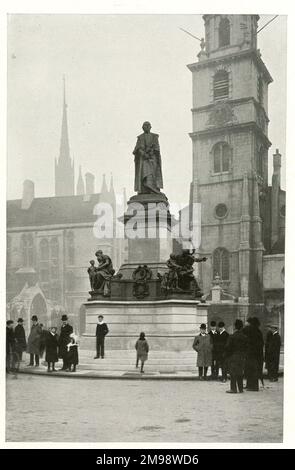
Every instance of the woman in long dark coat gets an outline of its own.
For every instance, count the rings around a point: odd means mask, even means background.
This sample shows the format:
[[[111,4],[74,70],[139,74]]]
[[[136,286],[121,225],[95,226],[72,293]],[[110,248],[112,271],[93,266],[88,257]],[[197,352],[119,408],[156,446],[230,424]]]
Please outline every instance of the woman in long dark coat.
[[[246,380],[247,378],[246,389],[249,391],[259,391],[259,379],[262,379],[263,357],[263,348],[264,344],[262,332],[259,330],[260,323],[257,317],[250,317],[247,321],[248,324],[243,330],[244,335],[246,336],[248,340],[246,356],[245,372]]]
[[[59,345],[58,356],[63,359],[63,365],[62,369],[58,369],[63,371],[68,369],[68,363],[67,359],[68,355],[67,345],[69,344],[70,340],[70,336],[73,332],[73,327],[68,323],[68,319],[67,315],[63,314],[61,320],[62,320],[62,324],[60,332],[59,341]]]
[[[48,366],[47,372],[51,372],[50,366],[52,363],[52,371],[55,371],[55,363],[58,362],[58,343],[57,328],[55,327],[51,327],[49,331],[47,332],[45,340],[45,361],[47,362]]]

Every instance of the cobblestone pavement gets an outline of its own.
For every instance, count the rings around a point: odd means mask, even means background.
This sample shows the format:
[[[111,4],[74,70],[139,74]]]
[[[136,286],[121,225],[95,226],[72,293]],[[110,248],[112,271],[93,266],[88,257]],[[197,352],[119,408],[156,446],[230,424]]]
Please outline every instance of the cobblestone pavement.
[[[282,442],[283,412],[283,386],[282,379],[277,383],[266,382],[266,387],[259,392],[247,392],[235,395],[224,393],[230,385],[213,382],[183,381],[135,381],[79,379],[47,377],[28,375],[9,376],[7,378],[7,389],[6,440],[12,442],[22,441],[29,442],[183,442],[191,443],[219,442]]]

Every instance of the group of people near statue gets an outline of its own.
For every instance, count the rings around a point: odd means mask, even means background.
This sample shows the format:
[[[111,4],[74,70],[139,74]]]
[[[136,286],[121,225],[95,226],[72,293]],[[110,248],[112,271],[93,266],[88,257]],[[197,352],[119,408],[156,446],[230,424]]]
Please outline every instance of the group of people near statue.
[[[246,390],[251,391],[259,391],[259,380],[263,385],[263,366],[265,362],[269,380],[273,382],[278,381],[281,340],[278,325],[268,325],[265,345],[258,317],[249,317],[245,327],[240,319],[235,320],[233,335],[227,332],[223,320],[218,323],[211,321],[209,331],[205,323],[200,324],[200,332],[193,340],[193,348],[197,353],[197,365],[200,380],[206,380],[209,367],[211,368],[211,380],[218,380],[220,369],[222,382],[226,382],[229,373],[230,379],[230,389],[226,393],[243,393],[243,379],[246,378]],[[23,324],[23,319],[19,318],[15,327],[12,320],[7,320],[6,335],[6,353],[8,358],[12,353],[17,353],[20,361],[25,350],[30,356],[29,366],[39,366],[40,358],[44,353],[48,368],[47,372],[56,371],[55,365],[61,357],[63,363],[62,368],[57,370],[76,372],[76,367],[78,363],[78,338],[73,332],[73,327],[69,324],[67,315],[62,315],[61,319],[62,323],[58,334],[57,327],[53,326],[46,330],[38,321],[37,315],[33,315],[31,319],[32,323],[30,332],[27,341]],[[105,358],[105,338],[109,331],[108,325],[105,323],[103,315],[99,315],[96,327],[96,355],[94,359]],[[148,358],[149,346],[144,332],[141,332],[135,344],[136,356],[136,368],[140,367],[140,372],[144,374],[144,365]]]
[[[193,344],[193,348],[197,353],[197,366],[199,370],[199,380],[206,380],[209,366],[211,369],[211,379],[218,380],[219,376],[219,372],[221,369],[221,380],[226,383],[228,374],[230,375],[230,389],[226,393],[242,393],[244,388],[242,379],[246,378],[246,390],[251,391],[259,391],[259,380],[263,385],[263,364],[265,363],[269,380],[273,382],[278,381],[281,340],[279,333],[279,329],[277,325],[268,325],[268,331],[264,345],[263,335],[260,329],[260,323],[257,317],[248,317],[246,327],[241,320],[237,319],[234,324],[234,333],[230,335],[226,330],[224,322],[220,321],[217,326],[215,321],[211,321],[209,332],[207,332],[207,327],[204,323],[200,325],[200,332],[195,338]]]
[[[56,371],[55,365],[61,358],[63,362],[62,368],[57,370],[76,372],[76,367],[78,363],[78,342],[77,337],[73,332],[73,327],[69,324],[67,315],[62,315],[61,322],[62,322],[59,333],[57,326],[52,326],[48,329],[45,329],[42,323],[39,323],[37,315],[33,315],[31,319],[32,323],[29,336],[26,340],[25,330],[23,324],[24,322],[22,318],[18,318],[15,328],[13,320],[6,321],[6,370],[9,374],[10,370],[12,353],[17,354],[18,360],[22,362],[23,353],[26,352],[30,355],[30,361],[28,365],[38,367],[45,352],[45,360],[47,363],[47,372]]]

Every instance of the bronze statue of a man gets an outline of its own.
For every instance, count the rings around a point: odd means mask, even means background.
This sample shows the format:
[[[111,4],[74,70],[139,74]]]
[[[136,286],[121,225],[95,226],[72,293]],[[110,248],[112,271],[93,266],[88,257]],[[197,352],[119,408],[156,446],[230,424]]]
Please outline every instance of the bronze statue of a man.
[[[135,157],[135,179],[134,190],[140,194],[145,193],[160,193],[160,189],[163,188],[162,170],[160,149],[158,135],[150,132],[151,128],[151,124],[148,122],[144,122],[142,128],[144,133],[138,136],[136,145],[133,153]]]

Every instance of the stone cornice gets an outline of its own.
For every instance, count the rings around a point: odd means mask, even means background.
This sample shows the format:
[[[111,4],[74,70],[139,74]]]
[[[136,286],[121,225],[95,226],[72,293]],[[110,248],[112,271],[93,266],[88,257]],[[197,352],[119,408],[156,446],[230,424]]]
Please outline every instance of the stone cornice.
[[[251,130],[258,134],[260,138],[264,140],[266,146],[269,147],[272,145],[268,138],[262,131],[255,121],[245,123],[233,124],[224,126],[207,129],[200,131],[188,133],[192,140],[195,140],[199,138],[205,138],[209,136],[227,133],[230,132],[237,132],[243,130]]]
[[[253,103],[255,107],[260,109],[264,112],[264,116],[267,122],[269,123],[269,119],[264,107],[253,97],[245,97],[241,98],[224,100],[213,101],[215,102],[203,106],[191,108],[191,112],[193,113],[209,111],[213,109],[217,104],[224,103],[232,105],[237,105],[245,103],[252,102]]]
[[[249,49],[245,51],[236,52],[225,55],[219,57],[209,58],[207,60],[203,60],[199,62],[188,64],[187,66],[191,72],[197,71],[199,69],[210,67],[214,67],[223,63],[232,62],[235,60],[242,60],[246,58],[251,58],[255,62],[257,66],[263,74],[265,79],[268,84],[274,81],[270,74],[266,66],[261,58],[260,53],[257,49]]]

